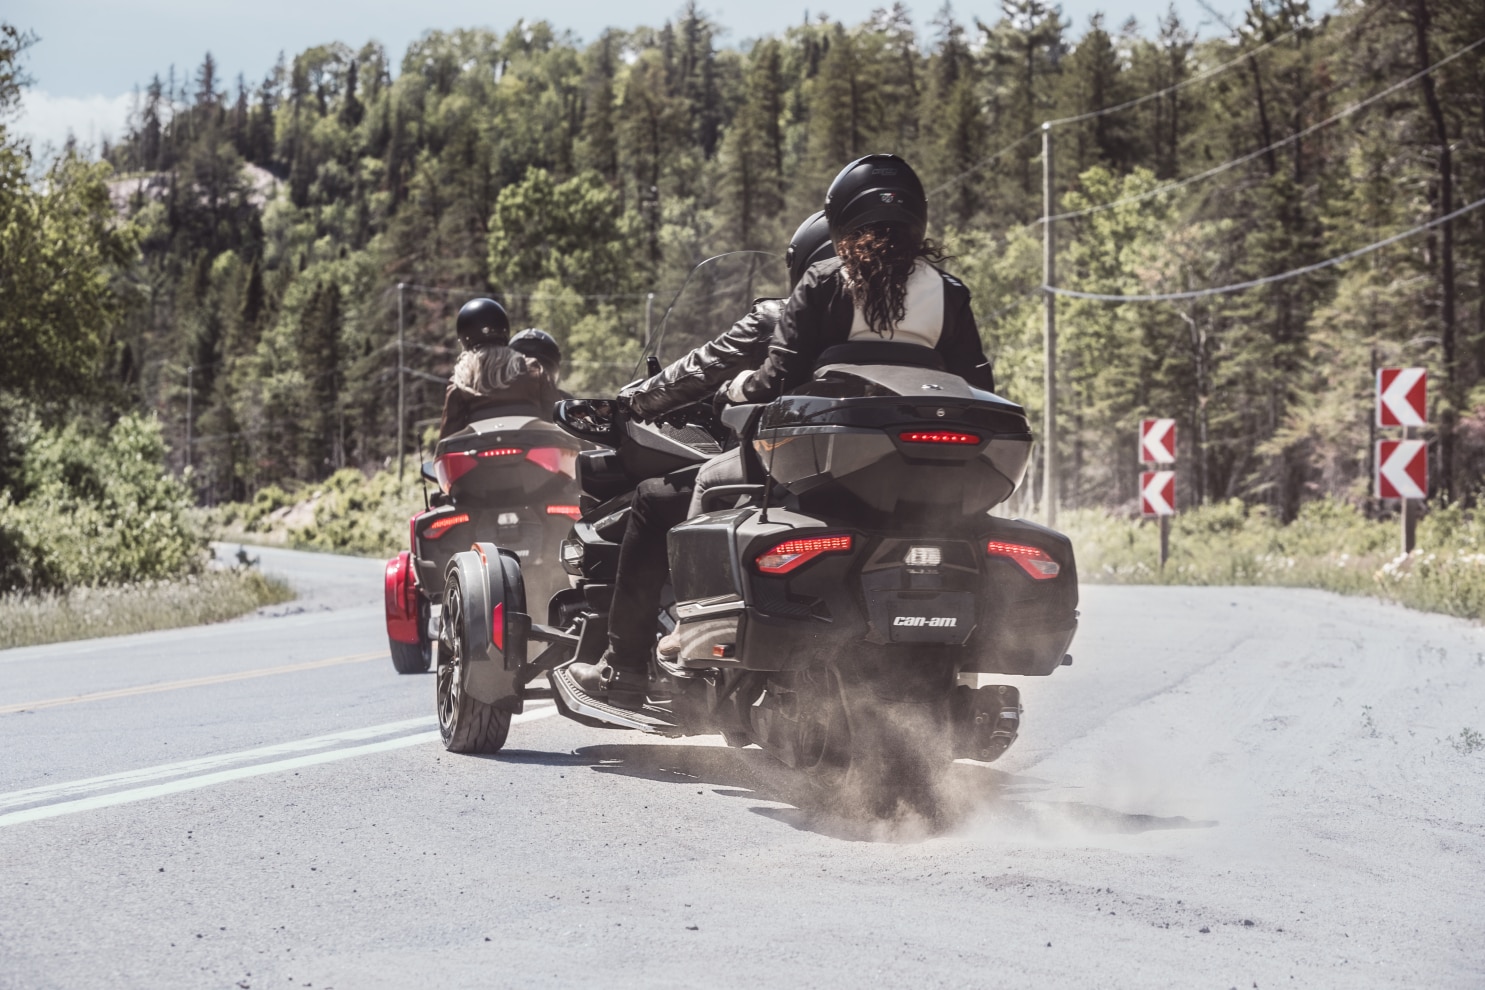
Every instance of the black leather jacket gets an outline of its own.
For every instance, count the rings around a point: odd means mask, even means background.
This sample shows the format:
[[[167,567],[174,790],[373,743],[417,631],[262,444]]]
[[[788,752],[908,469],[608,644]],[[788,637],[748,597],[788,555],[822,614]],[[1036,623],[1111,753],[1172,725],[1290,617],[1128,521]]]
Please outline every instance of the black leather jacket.
[[[778,326],[784,303],[783,299],[761,298],[755,300],[748,314],[716,338],[696,348],[664,369],[658,374],[624,391],[632,411],[641,418],[651,419],[701,399],[725,385],[741,372],[758,368],[768,353],[769,342]]]
[[[763,365],[743,383],[742,390],[748,402],[768,401],[809,381],[817,359],[827,347],[848,341],[856,308],[843,282],[840,259],[831,259],[814,264],[804,275],[787,301]],[[944,317],[941,334],[935,347],[949,372],[959,375],[974,387],[994,391],[994,378],[991,364],[985,354],[970,305],[970,292],[958,279],[940,271],[944,281]]]

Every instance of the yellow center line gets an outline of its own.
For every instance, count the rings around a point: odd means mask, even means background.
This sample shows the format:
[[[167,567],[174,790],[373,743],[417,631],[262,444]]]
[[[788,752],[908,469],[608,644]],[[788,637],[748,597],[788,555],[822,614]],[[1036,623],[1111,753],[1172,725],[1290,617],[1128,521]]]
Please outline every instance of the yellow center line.
[[[305,671],[338,665],[361,662],[386,656],[385,651],[373,652],[325,659],[290,665],[262,668],[252,670],[76,695],[18,704],[0,706],[0,714],[9,714],[79,703],[135,696],[224,683],[267,676]]]

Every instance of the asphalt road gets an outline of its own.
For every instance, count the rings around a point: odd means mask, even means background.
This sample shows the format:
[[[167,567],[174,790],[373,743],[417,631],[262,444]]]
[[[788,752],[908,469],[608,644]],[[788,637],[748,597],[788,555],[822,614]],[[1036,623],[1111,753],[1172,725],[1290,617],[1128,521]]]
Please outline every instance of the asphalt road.
[[[1027,712],[1021,741],[995,765],[956,764],[948,824],[871,824],[835,818],[799,799],[797,782],[755,750],[729,750],[713,737],[672,742],[581,727],[532,704],[498,758],[451,757],[435,740],[431,676],[398,677],[385,653],[378,562],[260,550],[264,567],[304,584],[308,596],[271,614],[211,627],[0,652],[0,988],[563,986],[1481,987],[1485,981],[1485,751],[1468,731],[1485,732],[1485,632],[1469,623],[1311,591],[1086,587],[1075,665],[1042,680],[1020,679]]]

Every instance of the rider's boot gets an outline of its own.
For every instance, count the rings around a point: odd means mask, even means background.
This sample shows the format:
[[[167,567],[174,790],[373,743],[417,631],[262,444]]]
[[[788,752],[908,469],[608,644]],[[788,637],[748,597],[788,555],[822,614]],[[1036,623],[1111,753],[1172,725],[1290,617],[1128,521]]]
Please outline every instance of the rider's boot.
[[[617,658],[609,648],[596,664],[573,663],[566,669],[573,680],[585,694],[619,708],[638,710],[645,706],[649,678],[643,660],[637,664],[624,662],[625,658]]]

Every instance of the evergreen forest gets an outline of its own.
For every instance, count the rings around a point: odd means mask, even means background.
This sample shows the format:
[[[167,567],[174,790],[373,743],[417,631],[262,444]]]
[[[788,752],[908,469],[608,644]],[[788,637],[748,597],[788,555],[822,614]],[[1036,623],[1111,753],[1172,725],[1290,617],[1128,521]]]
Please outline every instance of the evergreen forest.
[[[1485,6],[1474,0],[1345,0],[1323,16],[1303,0],[1254,0],[1225,37],[1202,41],[1172,12],[1147,22],[1071,24],[1043,0],[1001,0],[993,15],[893,5],[856,24],[817,17],[778,34],[731,43],[693,2],[663,25],[574,36],[533,20],[504,31],[429,32],[402,53],[356,37],[281,56],[262,78],[222,79],[209,53],[193,70],[164,69],[140,87],[128,132],[100,149],[68,148],[44,168],[14,135],[5,136],[4,214],[40,217],[62,233],[32,235],[57,257],[36,258],[13,223],[0,237],[9,436],[22,405],[39,424],[143,410],[158,419],[170,464],[203,503],[250,499],[260,488],[395,465],[400,354],[409,459],[437,413],[457,349],[452,316],[470,295],[490,293],[508,305],[516,325],[544,327],[563,342],[569,390],[605,392],[627,381],[670,301],[698,261],[723,252],[751,251],[744,284],[712,286],[716,304],[672,313],[661,358],[723,330],[754,295],[781,290],[784,243],[844,162],[868,152],[895,151],[915,164],[930,191],[931,231],[970,290],[1002,393],[1041,419],[1043,401],[1043,122],[1051,145],[1056,287],[1107,296],[1194,294],[1162,302],[1058,298],[1062,505],[1129,509],[1137,496],[1136,422],[1147,415],[1178,419],[1183,504],[1242,499],[1290,520],[1304,502],[1327,496],[1370,508],[1374,369],[1413,364],[1429,368],[1434,493],[1471,501],[1485,469],[1485,210],[1443,219],[1485,197]],[[1374,251],[1242,291],[1199,294],[1312,266],[1427,225]],[[9,28],[8,93],[19,85],[25,33]]]

